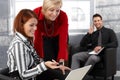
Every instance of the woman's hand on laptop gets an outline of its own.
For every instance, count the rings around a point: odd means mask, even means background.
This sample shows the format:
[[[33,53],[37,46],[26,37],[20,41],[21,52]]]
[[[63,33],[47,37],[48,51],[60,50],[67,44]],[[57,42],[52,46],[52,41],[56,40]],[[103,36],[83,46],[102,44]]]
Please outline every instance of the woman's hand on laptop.
[[[62,70],[63,74],[65,74],[65,70],[72,70],[68,67],[63,65],[59,65],[60,70]]]

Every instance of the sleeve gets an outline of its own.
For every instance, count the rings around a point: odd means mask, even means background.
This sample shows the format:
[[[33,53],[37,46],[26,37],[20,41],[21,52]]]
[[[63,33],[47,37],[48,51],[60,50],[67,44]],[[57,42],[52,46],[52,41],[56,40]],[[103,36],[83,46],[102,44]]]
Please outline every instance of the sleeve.
[[[29,69],[27,61],[28,57],[26,54],[28,54],[28,52],[24,44],[20,43],[16,43],[14,47],[15,60],[16,62],[17,68],[21,78],[24,79],[28,79],[34,77],[44,71],[48,69],[46,67],[44,63],[45,62],[42,62],[38,65],[35,67],[31,69]],[[30,57],[29,59],[31,59]]]
[[[81,40],[80,43],[80,47],[87,47],[89,44],[90,46],[91,40],[92,42],[91,37],[93,35],[88,33],[85,35],[84,36]]]
[[[67,13],[61,13],[60,16],[61,14],[60,19],[60,21],[58,21],[62,23],[60,24],[59,28],[60,26],[59,33],[59,49],[58,56],[58,60],[61,59],[67,60],[68,58],[68,52],[67,48],[68,44],[67,45],[68,41],[68,18],[66,14]]]
[[[117,37],[114,31],[110,29],[108,33],[109,38],[109,42],[107,44],[103,45],[104,47],[109,48],[117,48],[118,46],[118,42]]]

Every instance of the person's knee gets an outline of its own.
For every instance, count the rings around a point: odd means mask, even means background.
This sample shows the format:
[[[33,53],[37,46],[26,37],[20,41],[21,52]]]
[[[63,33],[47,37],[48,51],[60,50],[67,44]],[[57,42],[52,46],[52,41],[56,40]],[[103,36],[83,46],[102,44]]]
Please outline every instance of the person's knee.
[[[73,55],[72,58],[73,59],[77,59],[78,55],[77,53]]]
[[[96,61],[95,62],[99,60],[98,56],[94,55],[92,55],[88,58],[92,61]]]

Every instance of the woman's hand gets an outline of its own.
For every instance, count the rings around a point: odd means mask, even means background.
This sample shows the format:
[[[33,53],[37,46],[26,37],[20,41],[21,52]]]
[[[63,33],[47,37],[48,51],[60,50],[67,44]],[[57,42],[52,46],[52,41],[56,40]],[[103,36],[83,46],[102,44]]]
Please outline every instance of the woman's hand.
[[[60,70],[62,70],[63,74],[65,74],[65,70],[72,70],[70,68],[63,65],[59,65]]]
[[[60,64],[54,60],[52,61],[46,61],[45,63],[46,67],[53,69],[56,69],[60,67],[56,65]]]

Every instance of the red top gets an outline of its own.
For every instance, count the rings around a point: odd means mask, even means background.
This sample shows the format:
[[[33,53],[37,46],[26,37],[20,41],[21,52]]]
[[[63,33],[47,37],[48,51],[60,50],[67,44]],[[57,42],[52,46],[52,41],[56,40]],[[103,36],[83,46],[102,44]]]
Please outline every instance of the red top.
[[[35,37],[34,44],[36,50],[39,55],[39,56],[43,58],[44,57],[43,50],[43,41],[42,37],[43,35],[46,36],[51,37],[59,35],[59,45],[58,58],[57,58],[58,60],[61,59],[67,60],[68,58],[67,44],[68,38],[68,18],[65,12],[62,11],[61,10],[59,15],[54,22],[54,33],[50,36],[47,35],[50,31],[51,33],[50,29],[48,33],[47,34],[45,30],[44,26],[45,28],[44,24],[44,20],[45,20],[44,16],[41,11],[42,7],[37,7],[39,8],[34,9],[34,11],[38,16],[39,23],[38,24],[37,29],[35,33]]]

